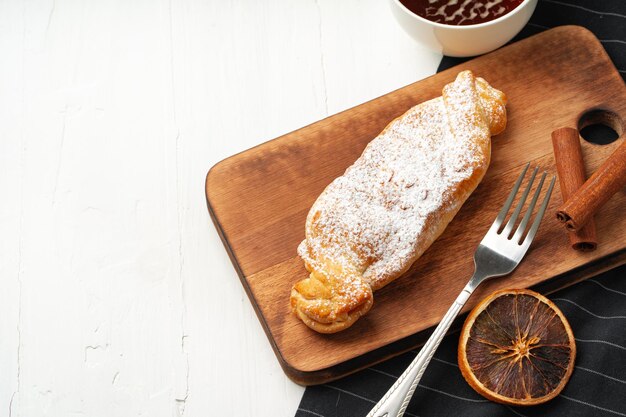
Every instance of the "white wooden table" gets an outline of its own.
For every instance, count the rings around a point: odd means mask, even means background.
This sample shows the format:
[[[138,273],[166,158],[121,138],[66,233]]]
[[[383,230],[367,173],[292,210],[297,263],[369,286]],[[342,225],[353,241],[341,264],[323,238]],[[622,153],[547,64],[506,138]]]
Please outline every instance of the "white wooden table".
[[[304,390],[284,377],[208,215],[203,188],[206,171],[222,158],[435,73],[440,57],[415,45],[394,22],[385,0],[227,1],[217,0],[157,1],[108,1],[37,0],[0,2],[0,278],[0,416],[293,416]]]

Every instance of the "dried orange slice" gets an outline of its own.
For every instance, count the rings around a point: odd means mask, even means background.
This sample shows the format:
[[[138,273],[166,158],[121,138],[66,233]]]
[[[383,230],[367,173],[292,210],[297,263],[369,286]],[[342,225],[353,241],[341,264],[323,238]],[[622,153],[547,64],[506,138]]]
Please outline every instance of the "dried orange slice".
[[[557,396],[565,386],[573,370],[576,352],[575,340],[570,325],[558,307],[544,296],[532,291],[523,289],[497,291],[485,298],[469,314],[462,329],[459,342],[458,359],[460,369],[467,382],[480,394],[490,400],[500,403],[517,406],[527,406],[540,404]]]

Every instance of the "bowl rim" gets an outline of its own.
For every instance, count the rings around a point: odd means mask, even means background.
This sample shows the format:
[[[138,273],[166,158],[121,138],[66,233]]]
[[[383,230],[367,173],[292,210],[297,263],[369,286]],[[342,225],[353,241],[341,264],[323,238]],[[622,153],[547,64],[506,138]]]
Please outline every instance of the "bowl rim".
[[[481,23],[468,25],[456,25],[444,24],[432,21],[422,17],[410,10],[399,0],[390,0],[397,6],[406,13],[417,20],[431,25],[435,27],[446,28],[446,29],[463,31],[492,26],[509,19],[518,13],[530,3],[538,0],[523,0],[523,2],[510,12],[505,14],[504,15],[493,20]]]

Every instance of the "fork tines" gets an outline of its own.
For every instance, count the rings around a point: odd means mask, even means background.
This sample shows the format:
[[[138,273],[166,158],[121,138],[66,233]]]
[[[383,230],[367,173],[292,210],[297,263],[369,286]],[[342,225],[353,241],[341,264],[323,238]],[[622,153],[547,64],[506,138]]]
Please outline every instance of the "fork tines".
[[[509,195],[492,226],[498,230],[497,234],[502,234],[511,240],[525,246],[530,244],[536,233],[543,217],[553,189],[556,177],[552,176],[550,184],[535,218],[524,239],[521,239],[524,235],[547,176],[547,172],[543,172],[540,179],[533,196],[519,225],[512,236],[511,235],[516,222],[529,195],[538,172],[539,168],[535,167],[533,170],[526,188],[522,194],[519,201],[504,228],[501,227],[527,173],[530,163],[528,163],[522,171]]]

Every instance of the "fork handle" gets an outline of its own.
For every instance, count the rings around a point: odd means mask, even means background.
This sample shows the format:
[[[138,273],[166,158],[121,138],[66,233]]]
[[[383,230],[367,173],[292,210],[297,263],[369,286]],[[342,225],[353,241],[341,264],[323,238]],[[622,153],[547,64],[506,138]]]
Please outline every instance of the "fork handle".
[[[452,305],[416,357],[383,397],[368,414],[367,417],[402,417],[421,378],[427,366],[431,360],[436,350],[449,328],[461,309],[469,298],[473,291],[474,287],[469,282]]]

